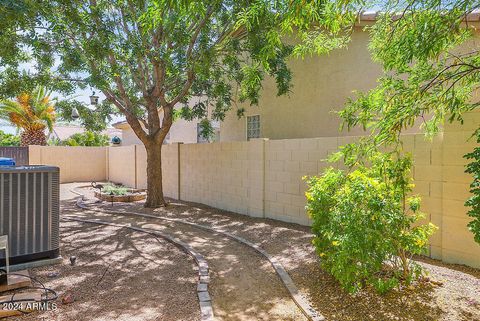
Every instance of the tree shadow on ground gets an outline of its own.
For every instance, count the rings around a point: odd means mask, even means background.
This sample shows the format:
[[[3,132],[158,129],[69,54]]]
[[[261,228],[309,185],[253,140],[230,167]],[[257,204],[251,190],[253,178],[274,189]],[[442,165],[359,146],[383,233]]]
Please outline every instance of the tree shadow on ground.
[[[32,269],[31,274],[61,295],[68,291],[74,293],[75,303],[64,305],[57,299],[58,308],[56,311],[37,312],[11,319],[14,320],[86,320],[92,321],[109,320],[200,320],[200,312],[196,294],[197,268],[192,258],[182,251],[166,241],[138,232],[119,227],[105,226],[69,221],[61,221],[61,254],[63,258],[62,264]],[[76,265],[71,266],[68,258],[73,255],[77,257]],[[53,271],[58,272],[58,277],[48,277]]]
[[[215,316],[225,320],[306,320],[289,295],[267,260],[253,249],[221,235],[191,227],[179,223],[162,221],[140,217],[131,217],[98,212],[83,211],[65,205],[63,214],[89,219],[93,218],[119,224],[129,224],[143,228],[162,232],[188,243],[205,257],[210,267],[210,282],[209,291],[212,297]]]
[[[367,289],[355,295],[347,294],[332,277],[321,269],[320,262],[311,244],[312,236],[308,227],[266,219],[258,219],[209,207],[205,205],[174,200],[170,200],[169,207],[151,210],[143,208],[141,203],[115,204],[113,208],[108,204],[97,204],[96,207],[123,212],[134,211],[172,218],[179,218],[193,222],[223,229],[248,239],[258,244],[281,261],[297,285],[308,297],[317,310],[331,320],[416,320],[420,321],[431,320],[480,320],[480,312],[476,301],[480,296],[480,279],[478,270],[462,266],[447,264],[427,258],[417,258],[433,280],[441,281],[441,285],[436,285],[429,282],[417,282],[412,289],[395,290],[385,295],[380,295],[371,289]]]

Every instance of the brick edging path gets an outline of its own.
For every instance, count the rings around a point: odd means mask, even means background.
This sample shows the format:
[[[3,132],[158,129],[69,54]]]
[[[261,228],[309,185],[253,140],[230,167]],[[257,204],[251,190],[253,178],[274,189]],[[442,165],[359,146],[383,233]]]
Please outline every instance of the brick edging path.
[[[311,306],[306,298],[302,295],[285,269],[278,260],[277,260],[258,245],[246,239],[233,234],[223,229],[217,228],[213,228],[209,226],[194,223],[180,219],[161,217],[148,214],[129,211],[124,211],[120,212],[106,209],[97,209],[89,207],[83,202],[84,198],[83,194],[75,190],[75,188],[70,191],[81,196],[77,200],[76,204],[80,208],[87,210],[117,215],[130,215],[179,223],[187,225],[215,233],[221,234],[229,238],[254,249],[269,261],[293,300],[302,312],[309,320],[316,321],[321,321],[325,320],[324,316],[319,313]]]
[[[97,220],[93,220],[80,218],[69,215],[64,215],[61,220],[81,222],[92,224],[114,226],[128,229],[158,237],[159,237],[175,245],[188,254],[193,257],[198,267],[198,272],[199,276],[197,284],[197,294],[199,302],[202,321],[213,321],[215,320],[212,306],[211,297],[208,291],[209,275],[209,268],[208,263],[203,256],[188,244],[165,233],[148,229],[141,228],[127,224],[121,224]]]

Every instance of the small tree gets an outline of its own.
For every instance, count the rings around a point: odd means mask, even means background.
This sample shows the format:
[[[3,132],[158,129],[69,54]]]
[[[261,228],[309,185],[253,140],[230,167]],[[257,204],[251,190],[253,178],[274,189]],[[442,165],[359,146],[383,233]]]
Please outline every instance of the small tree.
[[[366,93],[359,93],[357,99],[351,100],[340,114],[346,127],[362,126],[371,130],[371,142],[375,145],[399,146],[401,132],[421,120],[421,127],[430,138],[439,132],[445,121],[462,121],[466,112],[478,110],[480,104],[475,94],[480,85],[480,48],[477,42],[469,42],[478,32],[466,19],[469,14],[480,8],[480,2],[471,0],[459,1],[414,0],[400,2],[391,0],[379,5],[381,13],[376,23],[370,28],[371,36],[370,49],[374,59],[384,67],[384,74],[379,80],[377,87]],[[470,215],[475,218],[479,216],[475,196],[478,173],[475,151],[468,156],[475,161],[466,170],[474,176],[472,188],[474,196],[466,205],[473,206]],[[480,241],[480,230],[475,220],[470,226],[475,235],[475,240]],[[468,43],[470,47],[460,50],[460,45]]]
[[[221,120],[227,111],[238,102],[258,103],[262,80],[267,76],[275,78],[279,96],[288,93],[291,87],[291,74],[286,63],[291,54],[323,53],[344,45],[348,39],[348,31],[352,28],[355,15],[350,13],[354,2],[280,1],[232,1],[111,0],[65,1],[44,0],[38,2],[22,1],[20,7],[25,14],[7,14],[9,32],[16,41],[8,41],[19,52],[18,42],[27,43],[42,61],[39,67],[55,65],[47,57],[59,57],[58,65],[52,71],[55,75],[54,79],[68,80],[81,86],[89,85],[100,90],[126,119],[132,129],[145,146],[147,153],[147,207],[163,206],[161,152],[162,144],[173,123],[173,111],[176,106],[184,106],[184,114],[204,118],[208,109],[213,109],[213,118]],[[16,37],[19,33],[11,30],[11,26],[27,29],[34,37]],[[285,42],[285,35],[298,34],[299,44],[291,45]],[[33,25],[27,16],[38,13]],[[18,62],[8,53],[14,64]],[[192,106],[187,104],[190,100],[196,103]],[[12,11],[12,3],[8,7]]]
[[[366,285],[373,285],[379,292],[384,292],[400,284],[409,284],[421,271],[420,266],[410,259],[412,255],[425,253],[429,238],[436,228],[433,224],[421,225],[417,222],[425,216],[420,211],[420,199],[416,196],[409,196],[413,187],[410,171],[412,163],[410,157],[399,157],[395,154],[375,152],[367,157],[371,166],[357,165],[352,172],[329,168],[319,177],[312,177],[308,180],[309,188],[306,193],[308,212],[313,221],[312,229],[315,235],[313,242],[321,259],[322,267],[331,273],[341,284],[346,289],[351,292],[357,291]]]
[[[37,87],[32,93],[23,93],[17,96],[16,100],[5,100],[0,102],[0,118],[10,121],[14,125],[22,130],[21,135],[21,146],[36,145],[46,145],[46,141],[45,128],[51,132],[53,129],[53,124],[55,120],[55,115],[54,104],[50,98],[50,95],[44,87]]]

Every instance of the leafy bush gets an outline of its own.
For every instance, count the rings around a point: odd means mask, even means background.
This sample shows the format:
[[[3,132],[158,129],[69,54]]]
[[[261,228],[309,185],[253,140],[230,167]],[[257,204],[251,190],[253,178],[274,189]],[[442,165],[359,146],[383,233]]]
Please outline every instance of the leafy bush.
[[[78,133],[74,134],[68,138],[63,142],[63,145],[68,146],[109,146],[109,136],[97,132],[87,131],[83,133]]]
[[[6,133],[0,130],[0,146],[20,146],[20,140],[21,142],[20,136],[15,135]]]
[[[207,118],[203,119],[199,122],[200,134],[206,141],[212,141],[215,136],[215,131],[211,123]]]
[[[56,137],[51,136],[51,137],[48,138],[47,143],[48,146],[63,146],[63,141]]]
[[[473,160],[472,162],[467,165],[466,172],[472,174],[473,178],[473,181],[470,185],[470,191],[473,195],[468,199],[465,205],[471,207],[467,214],[474,219],[468,224],[469,229],[471,230],[474,235],[474,238],[477,243],[480,243],[480,147],[475,147],[473,151],[465,155],[465,158]],[[477,142],[480,143],[480,131],[477,131]]]
[[[421,254],[425,252],[428,239],[437,228],[432,224],[419,225],[418,221],[424,216],[419,210],[420,204],[419,196],[407,196],[412,190],[413,186],[410,174],[412,162],[410,157],[394,157],[389,154],[376,153],[369,158],[370,167],[358,165],[355,170],[348,172],[330,167],[319,177],[312,177],[308,179],[309,188],[306,193],[307,201],[307,209],[313,221],[313,230],[315,237],[313,242],[322,261],[322,267],[334,276],[347,291],[355,292],[367,285],[372,285],[380,292],[385,292],[402,283],[408,284],[421,273],[420,266],[411,260],[412,254]]]
[[[105,184],[102,190],[103,193],[109,194],[113,193],[113,194],[118,196],[125,195],[128,193],[128,188],[124,186],[120,186],[109,183],[107,184]]]

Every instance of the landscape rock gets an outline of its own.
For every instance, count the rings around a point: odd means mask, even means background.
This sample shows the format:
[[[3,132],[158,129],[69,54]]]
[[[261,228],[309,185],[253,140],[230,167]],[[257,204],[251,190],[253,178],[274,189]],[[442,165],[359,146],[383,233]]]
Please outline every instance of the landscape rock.
[[[67,291],[62,295],[61,300],[62,304],[70,304],[74,302],[75,300],[75,299],[74,295],[72,291]]]
[[[59,276],[61,274],[57,271],[50,271],[52,272],[48,272],[47,275],[48,278],[55,278]]]

